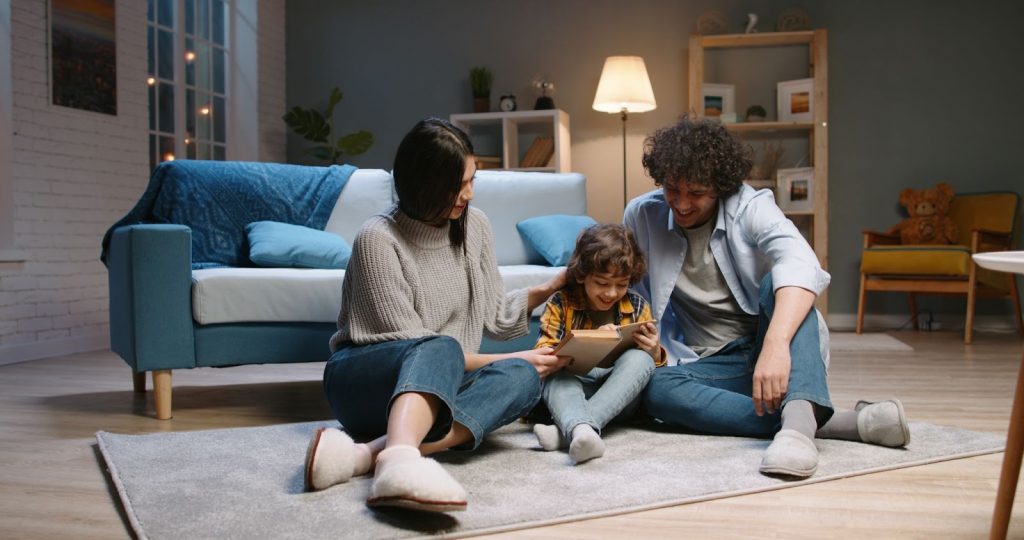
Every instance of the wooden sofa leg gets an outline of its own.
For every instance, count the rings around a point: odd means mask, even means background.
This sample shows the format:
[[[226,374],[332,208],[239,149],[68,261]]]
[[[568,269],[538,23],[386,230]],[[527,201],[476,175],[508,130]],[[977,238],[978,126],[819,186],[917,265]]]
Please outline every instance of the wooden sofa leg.
[[[918,312],[916,298],[916,294],[911,292],[912,293],[908,293],[908,302],[911,316],[910,320],[914,331],[918,331],[920,328],[918,316]]]
[[[172,370],[156,370],[152,372],[156,413],[156,418],[160,420],[167,420],[172,418]]]
[[[865,301],[866,289],[865,291],[866,282],[866,278],[865,274],[861,273],[860,280],[860,287],[858,303],[858,307],[856,325],[856,334],[861,334],[863,330],[863,325]]]
[[[133,370],[132,374],[133,388],[134,392],[139,393],[146,393],[146,372],[134,372]]]

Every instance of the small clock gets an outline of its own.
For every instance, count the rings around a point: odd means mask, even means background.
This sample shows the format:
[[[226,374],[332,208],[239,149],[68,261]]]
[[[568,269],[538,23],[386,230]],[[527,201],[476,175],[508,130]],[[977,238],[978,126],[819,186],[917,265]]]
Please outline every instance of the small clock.
[[[504,95],[500,97],[499,106],[500,110],[505,112],[509,112],[517,110],[517,104],[515,98],[515,96],[510,94],[511,95]]]

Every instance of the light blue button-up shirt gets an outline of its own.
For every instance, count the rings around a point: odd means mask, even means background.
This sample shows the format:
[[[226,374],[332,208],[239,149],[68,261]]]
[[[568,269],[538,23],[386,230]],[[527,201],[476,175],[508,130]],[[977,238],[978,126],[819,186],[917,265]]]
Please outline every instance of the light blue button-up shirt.
[[[729,288],[741,309],[752,315],[757,315],[760,284],[766,273],[771,272],[774,289],[795,285],[819,295],[830,283],[830,275],[822,269],[812,249],[795,226],[776,205],[770,190],[759,190],[743,185],[738,193],[720,201],[717,221],[710,240],[711,250]],[[648,273],[635,288],[651,302],[653,317],[659,321],[660,339],[667,351],[669,365],[695,361],[699,356],[684,344],[681,327],[670,305],[671,297],[684,261],[687,244],[686,237],[676,229],[671,210],[664,197],[663,191],[659,189],[633,199],[625,210],[624,223],[634,234],[648,261]],[[823,318],[818,314],[823,361],[828,365],[828,334]]]

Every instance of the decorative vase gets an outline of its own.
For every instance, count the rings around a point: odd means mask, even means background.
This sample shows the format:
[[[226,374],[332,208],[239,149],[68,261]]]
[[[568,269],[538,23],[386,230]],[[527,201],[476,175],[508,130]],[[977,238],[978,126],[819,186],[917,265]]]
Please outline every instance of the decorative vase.
[[[476,97],[473,101],[473,113],[482,113],[490,111],[490,101],[489,97]]]

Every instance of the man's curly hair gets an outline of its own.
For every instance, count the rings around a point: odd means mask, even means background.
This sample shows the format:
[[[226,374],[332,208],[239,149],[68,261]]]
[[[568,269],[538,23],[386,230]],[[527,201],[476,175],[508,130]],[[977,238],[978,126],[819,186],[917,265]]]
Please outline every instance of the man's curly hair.
[[[666,183],[691,182],[711,187],[719,197],[725,198],[737,192],[752,168],[751,149],[733,136],[719,122],[708,119],[697,119],[688,115],[683,117],[675,125],[658,130],[645,140],[642,163],[646,171],[658,187]]]

